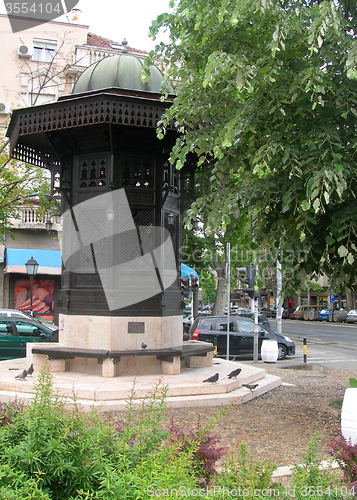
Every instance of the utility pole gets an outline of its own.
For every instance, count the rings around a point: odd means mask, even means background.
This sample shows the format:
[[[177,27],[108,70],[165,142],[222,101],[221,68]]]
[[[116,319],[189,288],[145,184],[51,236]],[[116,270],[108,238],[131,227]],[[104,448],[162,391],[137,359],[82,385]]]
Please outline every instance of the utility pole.
[[[229,360],[229,335],[230,335],[229,331],[230,315],[230,252],[231,250],[230,243],[227,243],[226,248],[226,255],[227,259],[226,268],[227,293],[227,350],[226,359]]]
[[[242,283],[248,284],[248,288],[241,288],[250,296],[250,304],[251,312],[254,313],[254,331],[253,354],[253,359],[254,363],[258,363],[258,338],[259,334],[258,313],[258,301],[259,293],[254,290],[257,267],[252,264],[243,268],[238,268],[238,272],[245,275],[245,279],[241,279]]]
[[[282,307],[280,304],[282,288],[282,281],[281,264],[279,260],[277,260],[277,285],[276,314],[277,328],[277,332],[278,334],[282,334]]]

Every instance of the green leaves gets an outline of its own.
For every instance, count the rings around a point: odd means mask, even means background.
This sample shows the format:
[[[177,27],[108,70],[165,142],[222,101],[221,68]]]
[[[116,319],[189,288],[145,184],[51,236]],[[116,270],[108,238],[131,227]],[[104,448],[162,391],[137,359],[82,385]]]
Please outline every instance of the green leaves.
[[[357,214],[353,201],[357,192],[355,158],[357,146],[356,132],[357,118],[357,88],[355,83],[357,63],[356,20],[351,5],[351,16],[345,20],[341,4],[326,1],[311,3],[291,2],[282,9],[278,0],[262,1],[254,0],[209,0],[203,3],[190,0],[180,0],[174,14],[161,20],[161,24],[169,27],[172,40],[162,51],[169,63],[169,78],[178,83],[176,99],[158,132],[162,138],[167,121],[174,119],[181,135],[171,154],[171,161],[181,168],[185,163],[189,151],[196,154],[199,168],[208,172],[210,191],[204,191],[198,205],[205,215],[207,233],[218,234],[231,226],[235,216],[233,209],[227,210],[226,200],[232,201],[239,192],[239,208],[254,208],[256,219],[255,235],[263,248],[306,251],[304,258],[296,257],[290,267],[291,285],[303,279],[306,271],[326,272],[333,281],[345,284],[354,278],[353,264],[357,256]]]
[[[36,198],[36,203],[43,209],[49,209],[50,205],[46,197],[50,191],[49,176],[45,169],[33,167],[29,165],[10,159],[5,139],[0,134],[0,240],[4,233],[12,230],[8,220],[18,216],[17,211],[18,207],[24,203],[32,204]]]
[[[357,388],[357,379],[355,378],[351,378],[349,379],[350,387],[353,388]]]

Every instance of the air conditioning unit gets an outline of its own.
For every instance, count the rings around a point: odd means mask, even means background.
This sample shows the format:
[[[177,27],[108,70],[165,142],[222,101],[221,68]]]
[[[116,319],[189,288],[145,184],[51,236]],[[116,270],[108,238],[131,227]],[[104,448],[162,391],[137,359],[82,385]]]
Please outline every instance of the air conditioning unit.
[[[11,108],[10,103],[8,103],[0,102],[0,114],[10,114],[11,110]]]
[[[18,55],[21,57],[27,58],[32,56],[33,50],[32,46],[24,45],[25,44],[20,44],[18,47]]]

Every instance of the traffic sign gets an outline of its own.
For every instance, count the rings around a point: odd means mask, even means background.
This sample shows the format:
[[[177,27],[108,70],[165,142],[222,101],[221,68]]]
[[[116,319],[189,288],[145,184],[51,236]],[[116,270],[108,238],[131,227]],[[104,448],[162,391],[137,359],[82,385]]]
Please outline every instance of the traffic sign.
[[[330,301],[331,303],[335,303],[336,298],[335,294],[330,294]]]

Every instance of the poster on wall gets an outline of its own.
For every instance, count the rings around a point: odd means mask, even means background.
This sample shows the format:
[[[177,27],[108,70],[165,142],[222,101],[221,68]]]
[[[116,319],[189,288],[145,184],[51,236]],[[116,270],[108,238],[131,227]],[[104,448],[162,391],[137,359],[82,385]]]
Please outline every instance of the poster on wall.
[[[54,312],[54,280],[46,280],[41,279],[37,280],[33,280],[32,303],[34,317],[46,319],[52,322],[54,318],[53,314]],[[15,280],[14,293],[14,308],[30,315],[31,302],[30,291],[31,290],[30,279],[20,279]]]

